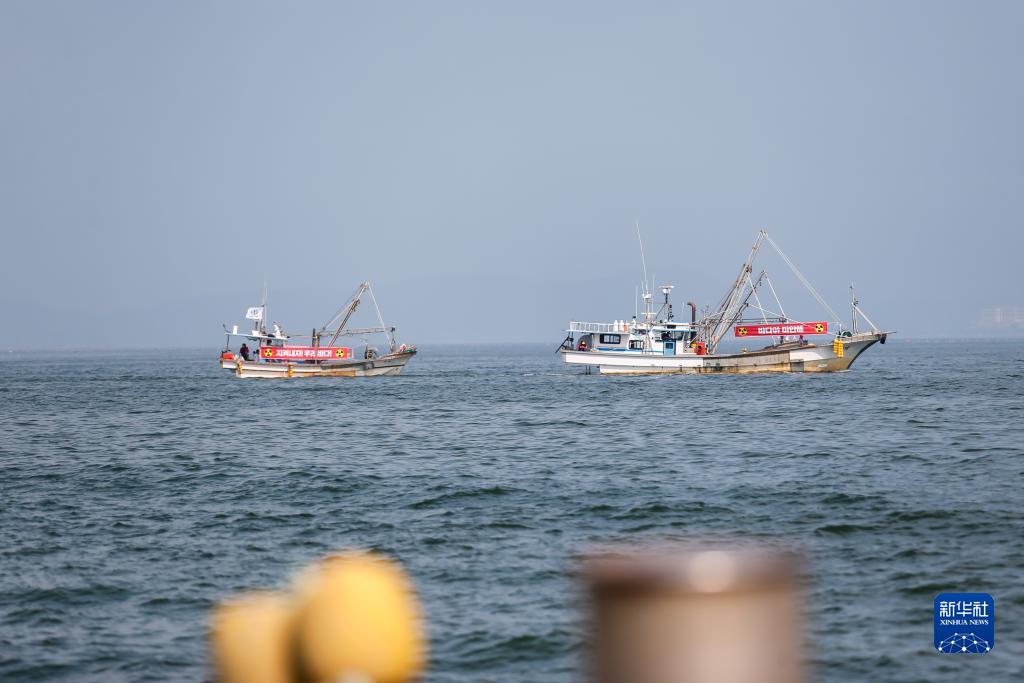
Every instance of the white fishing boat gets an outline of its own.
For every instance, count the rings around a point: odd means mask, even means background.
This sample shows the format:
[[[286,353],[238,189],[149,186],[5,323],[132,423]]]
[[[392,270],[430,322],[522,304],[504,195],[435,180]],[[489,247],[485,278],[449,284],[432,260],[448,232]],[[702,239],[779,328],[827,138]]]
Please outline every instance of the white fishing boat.
[[[617,320],[610,323],[571,322],[559,351],[565,363],[583,365],[588,373],[595,368],[602,374],[833,372],[847,370],[864,351],[877,342],[884,344],[889,333],[878,329],[863,312],[851,285],[851,320],[849,326],[842,325],[837,315],[763,229],[758,236],[731,289],[713,311],[707,310],[698,319],[696,303],[687,302],[691,313],[689,321],[676,321],[670,299],[673,285],[659,286],[664,299],[657,311],[647,283],[646,264],[641,241],[641,253],[644,263],[644,311],[633,316],[631,320]],[[754,261],[764,241],[770,244],[802,283],[833,319],[807,321],[787,317],[765,270],[753,277]],[[718,354],[718,347],[731,329],[734,339],[752,341],[761,338],[770,343],[761,348]],[[768,288],[774,300],[774,309],[763,304],[759,291]],[[859,329],[861,320],[870,327],[865,330]],[[750,311],[758,312],[758,317],[746,317]]]
[[[418,351],[414,346],[396,343],[395,328],[385,325],[369,282],[360,284],[353,296],[327,323],[307,336],[287,334],[277,322],[267,328],[266,291],[262,304],[248,309],[246,319],[252,321],[253,329],[239,333],[238,325],[233,325],[230,331],[225,324],[226,344],[219,360],[221,367],[243,378],[353,377],[397,375]],[[350,328],[346,327],[367,293],[376,311],[379,327]],[[382,352],[370,345],[368,340],[371,335],[383,335],[388,350]],[[362,336],[364,343],[359,347],[339,345],[339,340]],[[233,342],[240,342],[236,348],[232,348]],[[308,340],[304,345],[294,342]]]

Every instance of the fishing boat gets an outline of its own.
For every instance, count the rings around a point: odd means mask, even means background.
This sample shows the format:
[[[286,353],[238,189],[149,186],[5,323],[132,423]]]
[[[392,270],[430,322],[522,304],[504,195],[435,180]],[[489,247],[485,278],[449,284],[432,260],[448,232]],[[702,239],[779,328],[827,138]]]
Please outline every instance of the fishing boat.
[[[689,322],[675,320],[670,297],[674,285],[659,286],[664,299],[656,311],[648,284],[642,239],[641,246],[645,283],[643,293],[644,311],[633,316],[631,320],[616,320],[609,323],[571,322],[559,351],[565,363],[583,365],[587,373],[615,374],[833,372],[848,370],[863,352],[876,343],[885,343],[889,332],[878,329],[863,312],[851,284],[851,320],[848,326],[841,323],[837,315],[765,231],[761,229],[733,285],[714,310],[707,309],[698,317],[696,304],[687,301],[691,313]],[[765,242],[772,246],[799,280],[831,315],[833,320],[797,320],[786,315],[765,270],[754,276],[754,260]],[[719,354],[718,347],[731,329],[735,340],[766,340],[767,346]],[[763,304],[759,292],[766,287],[775,299],[774,308]],[[862,330],[860,320],[870,327]],[[757,317],[748,317],[751,311],[758,313]]]
[[[238,325],[233,325],[230,331],[225,324],[226,343],[219,360],[221,367],[242,378],[355,377],[398,375],[417,351],[415,346],[396,343],[395,328],[385,325],[369,282],[363,282],[344,306],[326,323],[307,336],[287,334],[276,321],[267,329],[266,288],[262,304],[248,309],[246,319],[252,321],[253,329],[239,333]],[[346,326],[368,293],[380,323],[378,327],[350,328]],[[368,343],[369,335],[383,335],[388,349],[383,353]],[[361,348],[339,344],[339,339],[363,336],[364,342]],[[232,348],[233,342],[240,342],[236,349]]]

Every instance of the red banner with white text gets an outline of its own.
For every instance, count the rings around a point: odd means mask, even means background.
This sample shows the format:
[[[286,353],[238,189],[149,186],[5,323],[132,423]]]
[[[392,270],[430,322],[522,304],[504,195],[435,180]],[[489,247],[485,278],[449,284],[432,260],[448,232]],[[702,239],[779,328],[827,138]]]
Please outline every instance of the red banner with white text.
[[[280,347],[272,346],[262,346],[260,350],[260,357],[264,359],[295,360],[335,360],[352,358],[352,349],[348,347],[323,347],[289,346]]]
[[[797,323],[789,322],[787,323],[744,325],[737,325],[734,329],[735,337],[805,335],[828,334],[828,322],[811,322]]]

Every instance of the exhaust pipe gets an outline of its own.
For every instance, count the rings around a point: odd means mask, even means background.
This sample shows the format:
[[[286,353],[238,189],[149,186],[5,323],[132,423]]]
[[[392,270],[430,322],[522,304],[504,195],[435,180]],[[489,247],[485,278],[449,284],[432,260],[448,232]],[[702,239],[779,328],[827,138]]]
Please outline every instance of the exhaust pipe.
[[[692,341],[696,335],[696,331],[692,329],[695,324],[696,320],[696,305],[693,301],[689,301],[685,304],[691,307],[691,330],[688,337],[687,342],[688,343]]]

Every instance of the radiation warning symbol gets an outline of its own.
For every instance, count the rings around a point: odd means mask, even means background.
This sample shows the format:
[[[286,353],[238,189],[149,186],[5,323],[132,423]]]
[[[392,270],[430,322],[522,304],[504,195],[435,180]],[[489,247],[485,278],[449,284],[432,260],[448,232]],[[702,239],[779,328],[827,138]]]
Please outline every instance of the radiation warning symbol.
[[[822,323],[815,323],[814,328],[816,333],[820,334],[824,332],[824,324]]]
[[[268,358],[271,358],[273,355],[273,350],[270,348],[265,348],[263,351],[263,355]]]
[[[746,336],[748,332],[748,331],[747,327],[744,327],[740,326],[742,327],[737,327],[736,331],[737,335],[742,336]]]
[[[336,357],[339,358],[344,358],[345,356],[345,350],[343,349],[337,349],[335,352]]]

